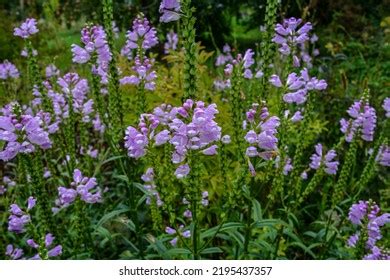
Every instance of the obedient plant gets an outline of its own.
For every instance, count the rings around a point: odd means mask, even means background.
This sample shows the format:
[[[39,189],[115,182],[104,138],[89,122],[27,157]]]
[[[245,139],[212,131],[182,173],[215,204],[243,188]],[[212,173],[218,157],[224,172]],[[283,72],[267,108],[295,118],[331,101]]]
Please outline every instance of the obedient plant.
[[[138,14],[126,34],[120,34],[114,19],[114,0],[103,0],[102,21],[91,22],[81,29],[81,43],[70,46],[73,65],[69,71],[59,56],[52,65],[44,56],[44,44],[39,44],[39,56],[32,43],[38,34],[37,19],[28,19],[14,30],[14,35],[24,40],[22,61],[27,60],[27,71],[14,60],[0,63],[0,85],[4,91],[0,113],[0,226],[0,252],[6,259],[91,259],[95,258],[180,259],[223,258],[234,259],[338,258],[389,259],[387,224],[390,219],[369,197],[383,200],[386,196],[387,170],[390,164],[390,152],[387,132],[390,115],[390,99],[386,97],[379,108],[370,104],[368,90],[348,109],[337,130],[331,127],[340,116],[335,110],[343,106],[332,84],[332,71],[323,72],[314,58],[319,53],[315,45],[319,39],[312,31],[312,24],[297,18],[287,18],[275,26],[280,1],[267,0],[265,24],[260,43],[243,49],[236,37],[216,52],[215,61],[209,61],[213,54],[197,43],[194,1],[162,0],[157,11],[164,26],[156,24],[153,14]],[[330,110],[320,102],[339,103]],[[118,49],[122,36],[125,43]],[[169,33],[160,33],[160,26]]]
[[[15,65],[10,62],[6,60],[2,62],[4,63],[0,63],[0,78],[1,80],[14,79],[19,78],[20,74],[18,70]]]
[[[349,221],[359,229],[350,237],[347,242],[348,247],[353,247],[357,258],[361,258],[369,260],[378,260],[385,259],[389,260],[390,256],[387,249],[383,247],[379,244],[382,238],[381,229],[386,224],[390,223],[390,213],[379,214],[381,210],[375,202],[371,201],[361,201],[351,206],[348,216]]]

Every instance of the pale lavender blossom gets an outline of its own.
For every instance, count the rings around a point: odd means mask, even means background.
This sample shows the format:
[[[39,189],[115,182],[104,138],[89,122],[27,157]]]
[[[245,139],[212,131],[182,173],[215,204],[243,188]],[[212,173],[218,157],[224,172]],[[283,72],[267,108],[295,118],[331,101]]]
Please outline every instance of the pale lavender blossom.
[[[169,54],[171,51],[175,51],[177,49],[178,39],[178,35],[174,32],[171,30],[168,34],[167,32],[166,40],[167,40],[164,44],[164,52],[165,54]]]
[[[15,28],[14,31],[14,35],[22,38],[25,39],[29,38],[31,35],[35,34],[40,31],[39,30],[37,27],[37,23],[36,19],[32,18],[27,18],[21,25],[21,26]]]
[[[48,257],[56,257],[62,254],[62,246],[60,245],[53,246],[53,242],[55,238],[51,233],[47,233],[45,237],[44,244],[48,253]],[[39,248],[39,246],[33,239],[29,239],[26,243],[32,248],[37,249]],[[41,258],[38,253],[37,255],[30,259],[38,260],[41,259]]]
[[[10,105],[12,111],[7,115],[0,116],[0,141],[5,142],[3,148],[0,152],[0,159],[4,161],[8,161],[14,158],[18,153],[22,153],[26,154],[34,152],[36,148],[47,149],[51,148],[52,144],[48,134],[54,133],[57,127],[56,123],[51,124],[51,118],[50,114],[39,111],[36,116],[24,114],[20,115],[12,112],[21,108],[17,103]]]
[[[186,164],[178,166],[175,172],[175,176],[179,179],[185,178],[189,173],[190,172],[190,168],[188,164]]]
[[[337,155],[335,151],[336,150],[329,150],[325,156],[323,154],[323,148],[321,144],[316,144],[315,149],[316,153],[313,154],[310,159],[311,159],[310,168],[317,170],[318,169],[322,166],[324,166],[324,169],[327,174],[335,175],[337,173],[339,162],[334,160],[334,159]]]
[[[362,100],[355,102],[347,111],[351,119],[348,120],[344,118],[340,120],[341,130],[345,135],[347,143],[352,141],[356,134],[360,135],[363,140],[369,142],[373,141],[374,131],[375,133],[376,123],[377,119],[375,109],[366,102]]]
[[[289,55],[294,48],[299,44],[302,44],[310,39],[308,32],[313,28],[310,22],[305,23],[301,27],[302,19],[297,19],[292,17],[284,20],[282,24],[276,24],[275,29],[275,35],[272,40],[274,42],[279,45],[279,52],[284,55]]]
[[[57,208],[53,209],[56,213],[59,209],[70,206],[78,197],[83,201],[89,204],[93,204],[102,202],[102,196],[100,188],[97,185],[96,178],[91,178],[83,176],[80,170],[75,169],[73,175],[73,180],[71,183],[70,188],[60,187],[58,189],[58,199],[56,200],[56,204]]]
[[[386,113],[386,118],[390,118],[390,98],[388,97],[384,99],[383,106],[382,106]]]
[[[173,21],[177,21],[180,17],[180,13],[181,9],[180,0],[162,0],[159,8],[159,12],[163,15],[160,17],[160,21],[165,23]]]
[[[9,244],[6,248],[6,252],[5,255],[9,257],[13,260],[17,260],[21,259],[24,253],[22,249],[18,248],[14,248],[13,245]]]
[[[376,158],[376,160],[380,165],[388,167],[390,166],[390,147],[387,145],[382,145],[379,149],[378,154]]]
[[[156,71],[152,70],[152,63],[154,63],[154,61],[149,59],[145,57],[142,62],[139,57],[135,57],[135,64],[132,68],[132,70],[136,73],[134,76],[134,74],[130,76],[126,76],[120,80],[120,84],[124,85],[129,84],[135,85],[139,86],[141,84],[146,89],[150,91],[154,91],[156,87],[156,85],[155,81],[157,77],[157,75]]]
[[[33,197],[29,197],[27,202],[27,206],[26,211],[24,211],[16,204],[11,204],[9,211],[11,215],[10,216],[8,220],[8,230],[19,234],[25,232],[25,227],[31,220],[30,216],[28,213],[34,208],[36,201]]]
[[[308,92],[313,91],[322,91],[327,88],[327,84],[325,80],[319,80],[315,77],[310,77],[306,68],[300,71],[300,75],[294,72],[290,73],[287,78],[285,84],[283,84],[279,76],[275,75],[275,74],[270,77],[269,82],[274,86],[280,88],[284,87],[287,92],[284,94],[283,99],[285,102],[290,104],[294,103],[298,105],[305,103],[307,99]]]
[[[390,222],[390,213],[385,213],[379,216],[380,208],[375,202],[371,201],[359,201],[359,203],[352,205],[350,209],[348,218],[352,224],[360,226],[358,232],[353,235],[348,239],[347,244],[350,247],[356,247],[359,241],[363,231],[365,238],[364,240],[365,244],[365,248],[369,253],[362,258],[368,260],[390,259],[390,255],[381,251],[381,249],[377,246],[377,242],[382,239],[381,228]]]
[[[278,140],[276,136],[277,132],[277,128],[280,124],[279,118],[275,116],[270,117],[268,111],[268,107],[259,107],[259,104],[253,104],[252,107],[246,114],[247,119],[246,119],[244,127],[246,127],[247,132],[244,138],[249,145],[246,151],[246,155],[249,157],[260,157],[266,160],[269,160],[277,149],[277,144]]]
[[[10,62],[6,60],[2,62],[4,63],[0,63],[0,80],[14,79],[19,78],[20,75],[18,70],[15,65]]]
[[[146,172],[141,176],[141,179],[145,182],[144,189],[146,190],[147,194],[146,204],[149,205],[153,202],[154,203],[159,207],[163,206],[163,202],[161,199],[159,192],[157,191],[157,187],[154,181],[154,169],[152,168],[148,168]]]
[[[58,68],[53,64],[50,64],[46,67],[45,72],[46,78],[51,78],[57,76],[59,76],[60,72]]]
[[[150,26],[150,22],[145,18],[138,16],[133,22],[132,29],[127,32],[126,37],[127,38],[125,46],[121,49],[121,55],[125,56],[129,56],[132,50],[136,50],[140,48],[147,50],[157,45],[159,41],[158,42],[157,32],[155,28]]]

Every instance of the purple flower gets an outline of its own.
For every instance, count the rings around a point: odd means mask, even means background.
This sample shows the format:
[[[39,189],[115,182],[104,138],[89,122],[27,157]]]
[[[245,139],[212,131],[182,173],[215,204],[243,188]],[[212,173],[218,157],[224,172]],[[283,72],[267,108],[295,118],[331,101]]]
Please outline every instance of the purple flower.
[[[63,246],[59,245],[53,247],[52,245],[55,238],[51,233],[48,233],[45,237],[45,246],[48,251],[48,257],[56,257],[62,254],[62,247]],[[40,247],[39,246],[33,239],[29,239],[28,241],[27,239],[27,244],[32,248],[37,249]],[[37,255],[30,259],[40,260],[41,259],[41,255],[40,257],[38,253]]]
[[[22,38],[25,39],[29,38],[32,35],[38,32],[37,23],[35,19],[33,18],[28,18],[22,23],[20,27],[16,27],[14,30],[14,35]]]
[[[0,116],[0,141],[4,141],[3,150],[0,151],[0,159],[4,161],[8,161],[14,158],[19,153],[23,153],[27,154],[35,151],[36,147],[43,149],[47,149],[51,147],[52,143],[48,135],[56,131],[56,127],[50,124],[51,119],[50,114],[39,111],[36,116],[25,114],[19,115],[12,113],[16,110],[20,110],[20,106],[17,104],[10,104],[11,111],[8,115]]]
[[[157,32],[155,28],[150,26],[149,21],[145,18],[138,16],[133,22],[132,30],[129,30],[126,35],[127,40],[125,46],[122,48],[121,53],[124,56],[129,56],[132,50],[140,48],[147,50],[153,47],[158,44]]]
[[[12,232],[18,233],[23,233],[25,230],[25,225],[29,223],[31,220],[30,215],[25,213],[17,204],[12,204],[10,207],[9,211],[11,214],[8,221],[8,230]],[[33,197],[29,197],[27,203],[28,204],[26,212],[30,211],[35,205],[36,201]]]
[[[283,24],[276,24],[275,29],[275,35],[272,40],[274,42],[279,45],[279,52],[283,55],[289,55],[293,49],[300,44],[302,44],[310,39],[308,32],[312,30],[312,26],[310,22],[304,24],[298,29],[302,22],[301,19],[292,18],[283,20]]]
[[[335,175],[337,173],[339,162],[337,161],[332,161],[337,155],[335,151],[333,150],[328,151],[328,152],[323,158],[323,149],[321,144],[317,144],[315,147],[316,153],[312,155],[310,159],[311,159],[310,168],[315,169],[319,169],[321,165],[325,165],[325,169],[324,169],[327,174]]]
[[[154,169],[152,168],[148,168],[146,172],[141,177],[141,178],[145,183],[149,183],[153,181],[154,179]]]
[[[349,220],[354,224],[360,226],[360,231],[353,235],[348,239],[347,243],[349,247],[355,247],[360,240],[361,232],[363,232],[365,237],[365,249],[370,251],[363,259],[390,259],[390,255],[382,253],[380,249],[376,246],[377,241],[382,239],[381,229],[379,229],[390,222],[390,213],[385,213],[379,216],[380,208],[375,202],[371,201],[360,201],[356,204],[353,204],[349,212]]]
[[[250,49],[248,49],[245,53],[244,57],[243,58],[243,67],[246,69],[252,66],[255,62],[253,56],[254,56],[254,52]]]
[[[0,79],[3,80],[19,78],[19,72],[15,65],[6,60],[2,63],[0,63]]]
[[[373,141],[373,136],[375,131],[376,125],[376,114],[375,109],[368,104],[361,100],[355,102],[347,111],[351,118],[350,120],[340,119],[341,131],[345,134],[347,142],[351,142],[356,134],[360,132],[362,140],[370,142]]]
[[[162,0],[162,1],[159,8],[159,12],[163,14],[160,18],[160,21],[165,23],[178,20],[180,18],[180,14],[179,13],[181,8],[179,0]]]
[[[192,212],[188,209],[184,211],[183,216],[186,218],[190,218],[188,219],[192,218]]]
[[[379,149],[378,154],[376,158],[376,160],[380,165],[389,167],[390,165],[390,147],[386,145],[382,145]]]
[[[6,251],[5,255],[9,256],[12,260],[16,260],[21,259],[24,253],[22,249],[16,248],[15,248],[10,244],[6,246]]]
[[[348,247],[355,247],[359,239],[359,234],[355,234],[353,235],[348,239],[347,243]]]
[[[176,229],[175,231],[174,229],[170,227],[166,227],[165,230],[166,233],[170,235],[172,235],[176,233]]]
[[[59,187],[58,190],[58,198],[56,201],[56,206],[62,208],[67,207],[73,203],[76,199],[78,197],[85,202],[89,204],[93,204],[102,202],[102,198],[101,191],[97,186],[96,178],[91,178],[83,176],[80,170],[75,169],[73,175],[73,181],[71,184],[71,188]]]
[[[248,120],[244,122],[249,124],[251,126],[245,125],[247,132],[244,138],[249,145],[246,151],[246,155],[249,157],[255,157],[259,156],[266,160],[269,160],[277,149],[277,144],[278,140],[275,134],[277,133],[277,128],[280,124],[279,118],[275,116],[270,117],[268,111],[267,107],[263,107],[259,109],[259,104],[253,104],[251,109],[246,113],[247,119]],[[254,116],[259,116],[258,119]]]
[[[146,154],[146,146],[147,146],[149,142],[147,137],[144,133],[140,133],[138,130],[133,127],[129,126],[126,131],[125,142],[125,146],[128,150],[128,156],[134,158],[138,159]]]
[[[349,211],[348,219],[350,220],[352,224],[359,225],[362,223],[362,220],[367,213],[368,207],[368,202],[364,201],[359,201],[359,203],[355,204],[352,205]]]
[[[28,202],[27,200],[28,204],[27,209],[28,211],[32,209],[36,204],[36,199],[31,196],[28,198]]]
[[[47,66],[45,70],[46,78],[51,78],[57,76],[59,76],[60,72],[58,68],[53,64],[51,64]]]
[[[293,169],[293,165],[291,163],[291,158],[287,157],[285,161],[285,164],[283,168],[283,174],[287,176],[292,170]]]
[[[386,112],[386,117],[389,118],[390,118],[390,98],[389,97],[385,98],[385,99],[383,103],[383,106],[382,106]]]
[[[149,59],[145,57],[142,62],[138,55],[135,59],[135,64],[132,68],[132,69],[136,74],[137,75],[126,76],[120,80],[120,84],[124,85],[127,84],[140,85],[141,83],[144,87],[144,88],[150,91],[154,91],[156,86],[155,80],[157,77],[156,71],[152,70],[152,63],[155,61]]]
[[[87,79],[81,79],[77,73],[68,73],[57,80],[57,83],[60,87],[62,91],[62,95],[60,94],[54,94],[50,95],[56,116],[61,119],[69,117],[69,106],[71,105],[74,113],[79,114],[85,124],[86,123],[91,122],[91,119],[94,112],[93,106],[94,104],[92,99],[88,99],[87,95],[89,91],[89,87]],[[68,104],[71,100],[73,104]]]
[[[282,87],[282,84],[280,79],[279,76],[278,76],[274,74],[274,75],[271,76],[269,80],[270,83],[276,87]]]
[[[231,52],[231,49],[229,45],[227,44],[225,44],[223,48],[223,53],[219,54],[216,59],[215,64],[216,67],[226,65],[226,63],[231,62],[233,59]]]
[[[191,237],[191,233],[190,230],[187,230],[183,232],[182,235],[184,238],[190,238]]]
[[[185,165],[181,165],[178,167],[177,168],[175,172],[175,176],[179,179],[181,179],[185,177],[189,174],[190,170],[190,168],[188,164],[183,164]]]
[[[300,73],[300,75],[294,72],[289,74],[287,78],[285,83],[285,87],[288,92],[283,96],[283,100],[287,103],[292,104],[290,103],[295,103],[299,105],[306,102],[308,91],[322,91],[327,88],[327,84],[325,80],[319,80],[315,77],[310,77],[306,68],[304,68]],[[278,75],[272,75],[269,82],[276,87],[282,87],[283,85]]]
[[[164,50],[165,54],[169,54],[171,50],[175,50],[177,49],[178,39],[178,35],[174,32],[172,30],[167,34],[166,38],[167,40],[164,44]]]
[[[72,44],[72,61],[79,64],[84,64],[90,61],[92,57],[96,57],[96,60],[91,62],[93,63],[92,70],[93,73],[100,76],[102,84],[108,84],[108,70],[109,64],[112,59],[112,55],[107,42],[106,34],[102,26],[87,26],[81,30],[81,40],[85,47],[81,47],[75,44]]]

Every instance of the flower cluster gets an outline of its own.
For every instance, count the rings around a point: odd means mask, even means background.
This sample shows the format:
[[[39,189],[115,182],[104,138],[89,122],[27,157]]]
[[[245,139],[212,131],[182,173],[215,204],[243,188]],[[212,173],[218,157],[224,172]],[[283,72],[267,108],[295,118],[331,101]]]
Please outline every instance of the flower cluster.
[[[58,123],[50,123],[51,119],[50,114],[42,112],[38,113],[34,116],[30,114],[24,114],[20,115],[12,112],[20,110],[20,105],[16,104],[10,104],[11,110],[8,111],[3,109],[3,114],[5,110],[7,113],[0,117],[0,141],[6,142],[3,148],[0,152],[0,159],[4,161],[8,161],[14,158],[19,153],[29,154],[35,151],[36,147],[40,147],[42,149],[46,149],[51,148],[52,143],[48,135],[58,131]]]
[[[390,213],[385,213],[379,216],[380,209],[376,203],[371,201],[359,201],[359,203],[353,204],[350,209],[348,218],[352,224],[356,225],[361,226],[361,230],[356,233],[349,238],[347,243],[349,247],[356,247],[359,241],[364,242],[364,248],[372,252],[364,256],[364,259],[371,260],[386,259],[390,259],[390,255],[384,254],[381,249],[377,245],[377,243],[382,237],[380,228],[386,224],[390,223]]]
[[[92,68],[93,73],[99,75],[103,84],[106,84],[108,81],[107,73],[109,64],[112,58],[112,55],[107,42],[106,34],[102,26],[88,26],[83,28],[81,32],[81,40],[85,47],[80,47],[79,45],[73,44],[71,49],[73,57],[72,58],[73,62],[80,64],[84,64],[91,61],[94,64]],[[96,57],[96,61],[93,61],[94,57]]]
[[[279,76],[274,74],[270,77],[269,82],[274,86],[278,88],[283,88],[289,93],[284,94],[283,99],[286,103],[292,104],[293,103],[298,104],[302,104],[306,102],[308,92],[315,90],[322,91],[327,88],[327,84],[325,80],[320,80],[315,77],[310,77],[307,69],[305,68],[300,71],[300,75],[297,75],[297,73],[290,73],[287,78],[285,84],[283,84]]]
[[[279,45],[279,52],[284,55],[289,55],[296,48],[298,44],[301,44],[309,40],[308,32],[312,29],[312,25],[309,21],[303,25],[298,29],[302,22],[302,19],[297,19],[293,17],[284,20],[282,24],[276,24],[275,29],[276,33],[272,40],[274,42]]]
[[[54,77],[59,76],[60,72],[58,68],[53,64],[49,64],[45,69],[45,74],[46,78],[49,78],[47,79]]]
[[[144,57],[143,61],[137,56],[135,59],[135,64],[132,68],[133,71],[137,73],[137,75],[126,76],[120,80],[121,85],[129,84],[138,85],[143,84],[144,88],[150,91],[154,91],[156,86],[155,80],[157,77],[156,71],[152,70],[152,66],[153,60],[147,59],[149,58]]]
[[[62,254],[62,246],[60,245],[53,246],[53,242],[55,238],[51,233],[47,233],[49,234],[46,234],[44,244],[47,251],[48,258],[49,257],[56,257]],[[39,249],[40,246],[32,239],[28,239],[26,242],[28,246],[35,249]],[[41,258],[42,257],[38,254],[29,259],[34,260],[40,260]]]
[[[133,21],[133,25],[132,30],[129,30],[126,35],[127,40],[125,46],[122,48],[121,53],[124,56],[131,57],[131,51],[135,49],[140,49],[147,50],[153,47],[158,44],[157,32],[155,28],[150,26],[150,24],[148,20],[139,16]]]
[[[72,108],[74,112],[82,116],[82,121],[86,123],[91,121],[91,116],[94,112],[93,107],[94,103],[92,99],[87,99],[87,94],[89,91],[88,81],[85,79],[81,79],[77,73],[68,73],[62,77],[58,79],[57,83],[60,87],[62,91],[62,94],[57,94],[53,92],[48,93],[52,100],[54,111],[57,117],[63,118],[67,118],[69,115],[69,101],[72,100]]]
[[[315,147],[316,154],[315,152],[310,158],[311,159],[310,168],[317,170],[318,169],[323,165],[325,165],[325,169],[324,169],[327,174],[335,175],[337,173],[339,162],[333,159],[337,156],[337,155],[334,149],[328,151],[324,157],[323,154],[323,149],[322,144],[317,144]]]
[[[159,12],[163,15],[160,17],[160,21],[165,23],[178,20],[180,18],[180,14],[179,14],[181,9],[180,0],[162,0],[161,5],[160,3]]]
[[[386,113],[386,118],[390,118],[390,97],[389,97],[385,98],[385,99],[383,103],[383,106],[382,106]]]
[[[178,39],[178,35],[174,32],[171,30],[168,34],[167,32],[166,40],[167,40],[164,44],[164,52],[165,54],[169,54],[170,52],[175,50],[177,49]]]
[[[376,158],[376,160],[380,165],[389,167],[390,165],[390,147],[387,145],[382,145],[379,149],[378,154]]]
[[[350,120],[340,119],[341,131],[345,134],[347,142],[351,142],[357,133],[361,133],[361,138],[365,141],[369,142],[373,141],[374,132],[376,127],[376,122],[377,118],[375,109],[368,104],[369,103],[362,100],[360,100],[355,102],[347,111],[347,112],[351,118]]]
[[[215,62],[215,66],[223,66],[232,61],[233,59],[233,57],[231,53],[231,47],[227,44],[226,43],[223,47],[223,49],[222,53],[218,55]]]
[[[25,225],[29,223],[31,220],[30,215],[27,213],[32,209],[33,209],[36,204],[36,199],[32,197],[29,197],[27,201],[27,209],[28,210],[24,211],[16,204],[12,204],[10,207],[9,211],[11,214],[8,221],[8,230],[12,232],[18,233],[22,233],[25,232]]]
[[[200,151],[205,155],[214,155],[218,152],[216,143],[221,137],[221,129],[215,121],[215,117],[218,112],[215,103],[207,106],[201,101],[195,102],[189,99],[180,107],[173,107],[165,105],[155,108],[154,113],[141,115],[139,129],[137,129],[131,126],[126,129],[125,146],[128,150],[128,156],[135,158],[139,158],[145,155],[149,145],[152,144],[159,146],[168,143],[172,145],[174,149],[172,156],[172,162],[176,164],[183,163],[189,151]],[[189,165],[183,164],[177,168],[175,174],[177,178],[183,178],[189,174]],[[160,132],[156,131],[159,126]]]
[[[243,127],[247,132],[245,136],[245,141],[250,145],[246,150],[246,155],[249,157],[260,157],[264,159],[268,160],[274,155],[277,148],[278,139],[276,138],[277,128],[280,124],[279,118],[275,116],[270,117],[267,107],[263,106],[261,107],[256,103],[252,105],[252,107],[246,114],[246,119],[244,122]]]
[[[100,189],[97,186],[96,178],[84,177],[80,170],[75,169],[73,175],[73,181],[71,184],[71,188],[59,187],[58,190],[58,198],[56,201],[56,206],[58,207],[53,208],[53,212],[58,212],[62,208],[70,206],[76,199],[78,196],[83,201],[90,204],[98,203],[102,201],[102,197]]]
[[[183,238],[189,238],[191,237],[191,233],[190,230],[184,230],[184,225],[180,225],[179,230],[179,232],[178,232],[174,229],[170,227],[166,227],[165,230],[166,233],[171,236],[180,234]],[[170,242],[171,245],[175,247],[177,244],[178,238],[176,235]]]
[[[28,18],[22,23],[20,27],[16,27],[14,30],[14,35],[22,38],[25,39],[29,38],[32,35],[38,32],[39,32],[39,30],[36,25],[38,24],[34,18]]]
[[[19,78],[19,72],[15,65],[6,60],[2,63],[0,63],[0,80],[4,80],[11,79]]]
[[[200,203],[203,207],[207,207],[209,204],[209,195],[208,191],[203,191],[201,195],[202,195],[202,197],[200,201]],[[188,208],[183,212],[183,216],[186,218],[191,219],[192,217],[192,211]],[[187,206],[191,203],[184,197],[182,200],[182,204]]]
[[[260,70],[253,72],[254,70],[252,66],[255,64],[254,56],[254,52],[249,48],[242,57],[242,54],[238,54],[235,59],[232,58],[230,62],[232,62],[225,65],[224,72],[226,79],[224,80],[218,80],[214,81],[214,86],[216,89],[221,91],[231,87],[231,77],[233,73],[234,69],[238,69],[240,75],[246,79],[260,78],[263,76],[263,72]],[[221,63],[223,62],[227,63],[230,58],[228,54],[224,56],[219,56],[217,59],[217,63]]]
[[[24,253],[23,249],[18,248],[14,248],[13,245],[9,244],[8,246],[7,244],[5,255],[9,257],[10,259],[14,260],[18,260],[22,258]]]
[[[142,175],[141,179],[146,183],[144,186],[145,190],[148,192],[148,196],[146,200],[146,204],[149,205],[151,204],[153,199],[155,199],[156,205],[159,207],[163,205],[163,201],[162,201],[158,192],[156,188],[156,186],[154,182],[154,169],[152,168],[148,168],[146,172]]]

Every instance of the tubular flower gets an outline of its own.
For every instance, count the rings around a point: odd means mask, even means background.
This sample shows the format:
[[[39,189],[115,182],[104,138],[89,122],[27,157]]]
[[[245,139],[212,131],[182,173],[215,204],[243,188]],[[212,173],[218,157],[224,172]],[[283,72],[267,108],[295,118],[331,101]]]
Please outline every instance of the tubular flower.
[[[142,48],[143,50],[147,50],[157,45],[159,41],[158,42],[157,32],[155,28],[150,26],[149,21],[145,18],[138,16],[133,22],[132,30],[129,30],[126,35],[127,40],[125,46],[121,49],[121,54],[128,57],[131,55],[131,51],[135,49]]]
[[[37,25],[36,19],[32,18],[27,18],[21,25],[21,26],[15,28],[14,31],[14,35],[22,38],[25,39],[29,38],[31,35],[35,34],[40,31],[39,30],[36,25]]]
[[[313,154],[310,159],[311,159],[310,168],[318,170],[322,165],[325,165],[325,169],[324,169],[327,174],[335,175],[337,173],[339,162],[337,161],[333,161],[333,160],[337,155],[335,151],[336,150],[329,150],[325,156],[323,156],[323,148],[321,144],[316,144],[315,149],[316,153]]]
[[[180,11],[181,7],[180,2],[179,0],[162,0],[161,5],[160,3],[159,12],[163,15],[160,17],[160,21],[165,23],[173,21],[177,21],[180,17]]]
[[[364,141],[370,142],[373,141],[374,132],[376,127],[376,121],[377,119],[375,109],[367,103],[362,100],[355,102],[347,111],[347,112],[351,118],[350,120],[342,119],[340,120],[341,130],[345,135],[347,142],[351,142],[357,133],[359,133]]]
[[[368,260],[390,259],[390,256],[387,254],[382,252],[380,248],[377,246],[377,242],[382,239],[381,228],[382,227],[390,222],[390,213],[385,213],[379,216],[380,210],[379,206],[375,202],[371,201],[360,201],[357,203],[352,205],[349,212],[348,218],[352,224],[360,226],[360,230],[348,239],[347,244],[350,247],[356,247],[357,243],[361,241],[362,231],[367,238],[363,241],[365,241],[365,248],[369,253],[362,258]]]

